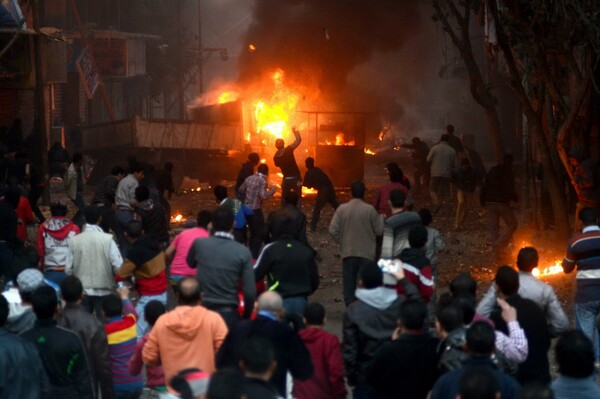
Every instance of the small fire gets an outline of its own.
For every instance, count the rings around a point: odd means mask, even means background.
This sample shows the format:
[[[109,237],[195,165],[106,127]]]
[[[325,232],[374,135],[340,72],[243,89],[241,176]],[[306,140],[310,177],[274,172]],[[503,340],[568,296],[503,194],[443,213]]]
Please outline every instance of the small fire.
[[[380,141],[384,141],[383,140],[385,133],[383,130],[379,133],[378,138],[378,140]]]
[[[376,155],[376,152],[375,152],[370,149],[366,147],[364,149],[364,153],[368,155]]]
[[[183,221],[184,221],[183,215],[179,214],[175,215],[177,216],[171,217],[171,222],[179,223]]]
[[[540,269],[539,267],[532,270],[532,275],[537,278],[542,277],[553,275],[560,274],[564,272],[562,265],[562,261],[557,259],[553,265]]]
[[[234,91],[225,91],[221,93],[220,92],[218,99],[218,103],[221,104],[236,101],[240,94]]]
[[[314,189],[315,188],[302,187],[302,196],[309,195],[314,195],[318,193],[318,190]]]
[[[248,48],[250,52],[254,52],[256,51],[256,47],[255,45],[251,43],[252,44],[249,44]]]
[[[278,172],[277,175],[279,178],[283,178],[283,174],[280,172]]]
[[[266,164],[266,158],[265,160],[264,158],[260,160],[260,163],[264,164],[265,162]]]
[[[337,133],[335,137],[335,141],[333,142],[327,139],[323,142],[319,142],[319,145],[336,146],[352,146],[356,145],[355,140],[346,140],[345,134],[341,132]]]

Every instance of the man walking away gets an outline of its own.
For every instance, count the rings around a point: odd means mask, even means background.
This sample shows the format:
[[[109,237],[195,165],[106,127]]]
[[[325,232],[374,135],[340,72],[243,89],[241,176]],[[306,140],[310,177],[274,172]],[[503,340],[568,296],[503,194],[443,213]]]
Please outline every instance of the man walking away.
[[[227,209],[218,209],[213,212],[211,225],[214,232],[212,237],[204,239],[197,239],[190,249],[187,258],[188,265],[196,270],[202,294],[202,304],[207,308],[213,310],[222,316],[230,330],[239,319],[237,309],[239,304],[238,289],[241,282],[245,308],[244,317],[249,318],[252,312],[256,294],[255,278],[252,266],[252,256],[246,247],[235,241],[231,232],[234,225],[233,214]]]
[[[597,211],[593,208],[583,208],[579,213],[579,219],[583,226],[582,234],[576,236],[570,240],[562,264],[565,273],[571,273],[577,267],[577,287],[575,299],[575,319],[577,327],[594,343],[596,361],[600,361],[600,349],[598,345],[598,333],[595,326],[600,313],[600,259],[597,254],[600,250],[600,230]]]
[[[389,203],[392,213],[385,221],[383,235],[382,251],[381,256],[384,259],[398,258],[403,250],[410,247],[408,236],[409,231],[416,226],[420,226],[422,222],[420,216],[414,212],[404,210],[405,198],[404,192],[400,190],[392,190],[389,194]]]
[[[450,188],[451,172],[457,167],[458,163],[457,153],[452,146],[449,145],[449,135],[444,133],[441,137],[440,142],[432,147],[426,159],[431,165],[430,195],[435,206],[434,213],[437,213],[445,202],[450,199]]]
[[[240,193],[245,194],[245,204],[253,211],[253,216],[251,217],[249,226],[250,232],[250,248],[253,258],[257,258],[266,235],[266,228],[264,216],[262,209],[262,202],[266,199],[273,197],[276,187],[272,185],[269,189],[267,180],[268,172],[268,166],[265,164],[261,164],[254,175],[248,177],[240,187]],[[285,198],[284,193],[281,197]]]
[[[592,342],[583,332],[574,330],[565,332],[558,340],[555,349],[556,360],[558,364],[559,377],[550,385],[556,399],[569,399],[573,398],[584,399],[594,399],[600,397],[600,389],[596,382],[596,374],[594,371],[594,348]]]
[[[84,223],[84,214],[86,206],[83,194],[86,177],[85,179],[82,168],[83,164],[83,157],[81,153],[75,153],[65,175],[64,182],[66,194],[73,202],[77,208],[77,212],[73,217],[73,221],[80,227],[82,227]]]
[[[277,399],[279,398],[276,388],[269,383],[277,367],[277,363],[275,360],[275,350],[270,341],[265,338],[259,337],[253,337],[246,342],[240,353],[240,367],[245,375],[244,384],[244,393],[246,399]]]
[[[346,399],[346,390],[344,378],[343,361],[339,339],[334,335],[324,330],[325,320],[325,308],[319,303],[314,302],[308,304],[304,311],[304,322],[307,327],[299,332],[300,337],[309,351],[314,369],[313,377],[305,381],[295,380],[293,386],[293,396],[298,399],[326,398],[335,399]]]
[[[121,235],[117,236],[120,251],[123,256],[125,256],[128,249],[128,243],[123,233],[122,233],[126,227],[127,223],[134,218],[135,210],[138,204],[135,198],[135,189],[139,186],[139,182],[143,180],[145,175],[144,167],[138,163],[134,163],[130,169],[130,173],[121,180],[118,185],[115,196],[116,214],[117,219],[121,226]]]
[[[46,278],[58,284],[66,277],[65,268],[67,262],[67,258],[71,256],[68,246],[68,239],[80,233],[80,229],[66,217],[67,211],[67,206],[59,202],[55,202],[50,205],[51,218],[40,225],[37,235],[37,251],[45,278]]]
[[[301,186],[302,188],[301,174],[296,162],[294,155],[294,150],[300,145],[302,138],[299,131],[293,126],[292,131],[295,137],[295,141],[289,146],[285,147],[284,140],[280,138],[276,140],[275,144],[277,151],[274,156],[273,159],[275,166],[280,168],[283,175],[282,186],[282,196],[281,203],[284,204],[285,194],[290,191],[295,191],[298,195],[298,206],[301,206]]]
[[[185,277],[196,275],[196,271],[188,266],[186,258],[191,247],[196,239],[202,239],[210,237],[207,228],[213,213],[205,210],[198,212],[196,222],[196,227],[186,229],[177,235],[165,252],[166,261],[170,261],[169,279],[172,286],[176,286],[178,281]]]
[[[123,168],[119,166],[116,166],[112,168],[110,175],[106,176],[100,185],[97,187],[92,200],[92,204],[100,208],[102,212],[102,227],[105,232],[109,232],[109,229],[114,231],[113,232],[118,236],[123,234],[122,229],[116,218],[115,209],[115,197],[117,188],[119,183],[125,176],[125,172]]]
[[[200,305],[200,299],[201,295],[198,281],[194,278],[186,277],[179,282],[177,289],[177,298],[178,306],[158,319],[149,334],[147,342],[142,351],[142,359],[149,367],[162,364],[165,376],[165,381],[170,384],[172,377],[182,370],[195,367],[208,373],[213,373],[215,369],[215,354],[220,347],[227,334],[227,327],[220,316]]]
[[[370,263],[375,260],[376,252],[376,237],[383,234],[383,220],[374,208],[363,201],[366,189],[363,181],[354,181],[351,186],[352,198],[349,202],[339,206],[334,215],[329,227],[329,233],[341,246],[343,265],[343,293],[346,306],[355,300],[355,294],[357,278],[365,264]]]
[[[430,170],[427,158],[430,149],[427,144],[418,137],[412,137],[412,144],[402,145],[402,148],[411,149],[411,157],[413,160],[415,169],[414,176],[414,182],[415,194],[421,194],[421,187],[429,188],[430,180]]]
[[[303,185],[308,188],[313,188],[318,191],[316,196],[314,208],[310,227],[312,232],[315,232],[320,216],[321,211],[327,202],[336,210],[339,204],[336,198],[335,190],[332,182],[322,169],[314,166],[314,158],[309,157],[305,159],[305,164],[307,171],[304,178]]]
[[[410,199],[411,195],[409,190],[410,184],[396,163],[387,163],[387,169],[390,181],[382,187],[378,189],[377,194],[373,202],[373,205],[378,212],[386,217],[392,216],[392,211],[389,202],[389,197],[392,190],[401,190],[404,194],[406,209],[409,209],[412,204]]]
[[[287,325],[280,321],[283,314],[283,300],[277,292],[268,292],[262,293],[257,302],[258,316],[253,320],[244,320],[237,324],[229,333],[217,355],[216,362],[218,368],[238,367],[242,349],[249,339],[256,337],[261,337],[269,340],[274,347],[277,367],[270,381],[275,387],[280,396],[286,397],[286,375],[288,371],[294,379],[306,380],[313,375],[313,368],[308,351],[296,333]]]
[[[473,199],[479,177],[476,170],[471,166],[468,158],[464,158],[461,162],[461,166],[452,172],[452,181],[455,185],[457,189],[457,208],[454,228],[457,230],[462,230],[468,207],[469,208],[473,203]]]
[[[236,241],[245,245],[247,240],[247,228],[248,220],[254,215],[251,209],[236,198],[229,198],[227,187],[220,185],[216,185],[213,190],[216,200],[220,207],[230,210],[234,215],[235,224],[233,232]]]
[[[136,306],[136,311],[139,317],[137,320],[137,335],[139,339],[147,332],[148,326],[144,317],[144,309],[147,303],[153,300],[157,300],[166,306],[167,298],[167,291],[166,266],[164,253],[162,252],[156,239],[153,235],[144,234],[141,222],[136,220],[131,220],[127,226],[125,233],[132,245],[124,262],[117,272],[117,280],[121,281],[132,276],[135,278],[135,287],[140,296]]]
[[[144,232],[147,234],[153,235],[158,242],[161,249],[166,249],[169,244],[169,223],[167,220],[165,210],[161,205],[150,198],[150,192],[147,186],[140,186],[135,189],[135,196],[138,206],[136,213],[142,221]]]
[[[82,341],[87,355],[90,360],[90,375],[94,391],[96,397],[100,397],[98,394],[100,391],[103,399],[114,398],[112,369],[110,356],[106,333],[102,324],[81,305],[83,294],[83,288],[80,280],[73,276],[68,276],[60,284],[61,295],[65,305],[57,320],[58,325],[77,333]]]
[[[505,155],[501,164],[494,167],[490,170],[486,176],[481,190],[480,197],[481,205],[486,207],[487,217],[487,224],[489,235],[490,243],[496,257],[500,258],[504,256],[504,252],[510,242],[517,227],[517,222],[512,209],[510,205],[511,201],[518,202],[518,197],[515,191],[514,180],[512,169],[513,157],[509,154]],[[500,234],[500,219],[504,222],[506,226],[504,230]]]
[[[437,352],[439,341],[424,330],[427,323],[427,306],[422,302],[414,300],[407,300],[400,305],[400,311],[396,329],[392,337],[392,341],[383,345],[377,352],[367,372],[367,380],[377,393],[379,398],[396,398],[401,391],[403,397],[425,399],[438,377],[439,371],[437,367],[439,356]]]
[[[403,267],[407,278],[417,287],[421,295],[422,300],[428,304],[430,301],[434,291],[435,283],[432,273],[431,263],[425,254],[425,247],[427,240],[427,231],[424,226],[418,225],[410,229],[408,236],[410,247],[403,250],[400,255],[400,259],[403,263]]]
[[[283,233],[291,234],[294,239],[306,246],[310,247],[307,239],[306,230],[307,221],[305,215],[301,210],[297,208],[298,197],[296,192],[291,191],[286,194],[285,203],[282,207],[270,213],[267,219],[267,230],[270,241],[274,241],[279,240]]]
[[[9,305],[5,297],[0,294],[0,397],[7,399],[40,398],[44,397],[45,392],[48,388],[48,379],[38,352],[33,344],[11,333],[4,328],[9,314]]]
[[[135,376],[130,373],[128,366],[129,359],[134,355],[136,346],[136,332],[135,328],[137,316],[134,307],[128,297],[129,291],[125,286],[117,289],[119,295],[112,294],[105,297],[103,301],[103,311],[106,322],[105,327],[108,342],[111,361],[113,378],[113,386],[117,399],[138,399],[144,386],[144,381],[142,376]]]
[[[22,335],[25,340],[35,344],[42,360],[46,372],[49,378],[50,388],[45,398],[54,399],[94,399],[94,393],[90,377],[89,364],[84,347],[79,337],[76,333],[57,326],[55,319],[58,311],[58,302],[56,291],[48,286],[42,286],[33,293],[32,300],[33,310],[37,317],[37,321],[32,329]]]
[[[258,154],[253,152],[248,155],[248,160],[242,166],[239,172],[236,180],[235,189],[235,193],[237,197],[240,201],[244,202],[245,198],[244,194],[240,192],[240,188],[246,179],[254,174],[254,167],[259,164],[260,158]]]
[[[100,212],[97,207],[91,206],[86,209],[86,222],[82,233],[68,239],[67,243],[71,254],[67,259],[65,269],[66,275],[73,275],[81,280],[86,295],[83,304],[90,313],[95,312],[97,318],[102,318],[102,298],[111,294],[116,286],[114,276],[122,265],[123,260],[111,235],[104,232],[99,226],[101,219]]]

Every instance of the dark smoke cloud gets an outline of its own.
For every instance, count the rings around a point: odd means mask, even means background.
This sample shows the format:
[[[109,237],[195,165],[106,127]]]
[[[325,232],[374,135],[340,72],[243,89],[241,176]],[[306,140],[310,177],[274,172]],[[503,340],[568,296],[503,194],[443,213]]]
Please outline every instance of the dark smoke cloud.
[[[274,68],[281,67],[286,73],[286,79],[298,84],[317,87],[323,95],[331,99],[343,96],[350,88],[349,77],[357,67],[366,63],[376,54],[392,53],[398,50],[421,29],[422,11],[417,0],[254,0],[253,21],[246,34],[245,45],[254,44],[257,48],[256,52],[243,51],[239,61],[239,82],[247,85]],[[382,102],[380,93],[366,89],[362,94],[362,100],[377,99],[369,102],[388,112],[401,113],[402,107],[394,97]],[[385,76],[370,76],[374,79],[385,79]]]

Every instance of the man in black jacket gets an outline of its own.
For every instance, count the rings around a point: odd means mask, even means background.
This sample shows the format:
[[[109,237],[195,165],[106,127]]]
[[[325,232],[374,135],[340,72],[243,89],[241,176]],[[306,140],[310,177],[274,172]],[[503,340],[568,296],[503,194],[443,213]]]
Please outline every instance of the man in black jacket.
[[[14,277],[12,269],[13,255],[13,251],[22,244],[16,235],[17,231],[17,217],[15,211],[18,205],[20,194],[17,189],[12,187],[6,189],[5,193],[0,193],[0,283],[3,277],[7,280]]]
[[[462,229],[468,208],[472,206],[474,193],[478,184],[479,178],[478,172],[471,166],[468,158],[464,158],[461,162],[461,166],[453,171],[451,176],[452,182],[456,187],[457,191],[457,206],[455,222],[455,230],[459,230]]]
[[[267,276],[267,285],[270,290],[277,291],[283,298],[283,305],[287,317],[294,323],[294,327],[298,330],[303,327],[302,316],[307,303],[307,298],[318,288],[319,282],[318,270],[313,253],[310,248],[302,244],[292,237],[293,220],[289,218],[284,220],[280,228],[281,232],[280,238],[264,247],[255,265],[255,277],[257,281]]]
[[[48,380],[42,362],[35,346],[29,342],[7,331],[4,327],[6,323],[9,311],[9,305],[5,297],[0,294],[0,398],[7,399],[38,398],[43,397],[48,387]]]
[[[367,381],[376,391],[380,399],[403,397],[415,399],[425,399],[438,377],[438,358],[437,349],[439,341],[424,330],[428,313],[427,306],[422,302],[414,300],[408,300],[401,303],[397,329],[393,333],[392,342],[384,344],[376,353],[367,372]]]
[[[305,214],[301,210],[297,208],[298,198],[298,194],[294,191],[290,191],[284,195],[285,204],[280,208],[270,213],[267,219],[267,229],[270,240],[273,241],[278,240],[284,232],[282,229],[284,223],[289,224],[286,227],[287,233],[290,233],[294,239],[307,246],[309,246],[306,234],[306,227],[307,223]]]
[[[497,257],[502,257],[502,252],[510,242],[513,234],[517,227],[517,222],[511,207],[510,206],[511,201],[518,202],[518,197],[515,191],[514,178],[512,170],[513,156],[508,154],[504,156],[502,163],[492,168],[487,174],[481,190],[480,199],[481,205],[486,207],[488,231],[489,231],[490,243],[494,252]],[[500,235],[500,220],[502,219],[507,226]]]
[[[275,399],[279,398],[277,391],[269,382],[277,366],[275,359],[275,350],[273,346],[267,339],[260,337],[253,337],[247,341],[241,351],[240,358],[240,366],[245,376],[244,387],[245,399]]]
[[[98,320],[81,305],[83,294],[83,288],[80,280],[74,276],[67,276],[60,284],[61,295],[66,304],[58,318],[57,324],[78,334],[84,345],[87,355],[90,360],[90,376],[96,398],[99,397],[98,392],[100,390],[102,399],[110,399],[115,397],[113,387],[111,363],[107,339],[104,327]]]
[[[551,338],[544,311],[534,301],[522,297],[518,294],[519,286],[519,274],[509,266],[503,266],[498,269],[495,277],[496,289],[499,296],[504,299],[517,310],[517,320],[523,329],[528,342],[528,355],[526,360],[519,365],[516,377],[519,382],[524,385],[536,381],[545,384],[549,384],[551,380],[549,368],[548,352],[550,348]],[[508,334],[508,328],[502,316],[500,309],[495,309],[490,317],[498,330]]]
[[[218,369],[229,367],[238,367],[242,349],[251,337],[262,337],[270,341],[275,349],[275,358],[277,362],[277,367],[270,381],[276,388],[280,396],[286,396],[286,373],[290,373],[294,379],[307,380],[313,376],[313,367],[309,353],[301,339],[291,328],[280,321],[283,314],[283,300],[277,292],[265,292],[258,299],[257,305],[258,309],[258,316],[253,320],[240,321],[229,332],[216,357],[216,365]]]
[[[168,232],[169,228],[164,207],[150,198],[150,192],[147,186],[138,186],[135,190],[135,198],[139,205],[139,207],[136,211],[140,216],[142,220],[144,230],[146,234],[152,234],[159,242],[161,249],[165,249],[168,246],[170,237]]]
[[[395,289],[383,286],[383,274],[375,262],[370,262],[364,266],[360,277],[359,286],[356,290],[356,300],[347,307],[343,323],[343,337],[342,350],[345,372],[349,386],[354,387],[352,396],[356,399],[371,398],[374,393],[373,387],[367,382],[367,370],[371,363],[377,350],[384,344],[390,341],[393,333],[397,326],[397,318],[404,298],[399,297]],[[411,299],[420,300],[420,296],[415,286],[405,278],[401,265],[393,276],[404,288],[407,298]]]
[[[50,387],[47,399],[94,399],[94,394],[90,377],[89,364],[85,352],[84,346],[76,333],[57,326],[55,318],[58,308],[58,303],[56,292],[50,286],[44,286],[37,289],[34,293],[32,299],[33,310],[37,317],[34,328],[23,334],[23,338],[35,344],[41,357],[45,369],[49,377]]]
[[[309,188],[313,188],[317,190],[317,194],[311,222],[311,231],[315,232],[319,220],[321,211],[328,202],[335,210],[339,205],[338,200],[337,202],[334,186],[330,179],[322,169],[314,166],[314,160],[311,156],[305,159],[305,164],[307,171],[304,178],[303,185]]]

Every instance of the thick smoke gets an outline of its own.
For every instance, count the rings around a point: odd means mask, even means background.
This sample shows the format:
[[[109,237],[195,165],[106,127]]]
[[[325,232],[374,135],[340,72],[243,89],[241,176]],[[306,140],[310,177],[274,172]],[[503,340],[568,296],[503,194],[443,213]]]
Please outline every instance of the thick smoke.
[[[239,61],[239,80],[241,84],[250,85],[266,72],[278,67],[285,71],[287,80],[299,85],[318,89],[322,97],[344,108],[364,107],[398,117],[402,111],[402,106],[391,91],[399,88],[380,83],[369,88],[368,80],[385,80],[389,77],[391,83],[399,80],[392,75],[400,69],[384,68],[385,75],[378,75],[374,68],[369,69],[375,73],[361,74],[360,82],[350,78],[357,68],[368,63],[376,55],[397,53],[421,28],[423,16],[418,0],[254,0],[253,21],[246,34],[245,45],[253,44],[257,47],[255,52],[243,51]],[[397,56],[389,62],[403,62]],[[382,93],[380,87],[387,87],[386,93]],[[403,79],[412,79],[406,75]]]

